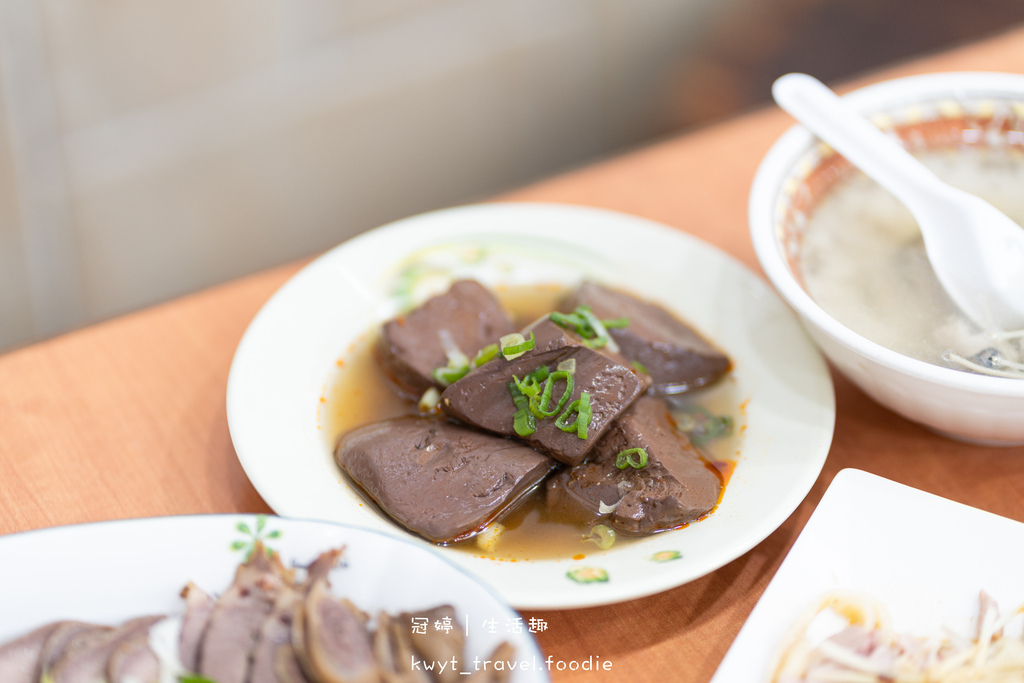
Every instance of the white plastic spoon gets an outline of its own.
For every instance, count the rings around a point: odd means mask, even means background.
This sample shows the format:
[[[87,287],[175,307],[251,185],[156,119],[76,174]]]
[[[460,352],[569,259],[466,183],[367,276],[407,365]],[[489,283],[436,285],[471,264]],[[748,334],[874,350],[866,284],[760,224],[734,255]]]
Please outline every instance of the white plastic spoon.
[[[783,109],[863,172],[888,190],[911,210],[921,230],[927,255],[941,285],[964,314],[986,331],[1024,329],[1024,229],[981,198],[945,184],[895,141],[888,137],[819,81],[805,74],[793,73],[779,78],[773,85],[773,98]]]

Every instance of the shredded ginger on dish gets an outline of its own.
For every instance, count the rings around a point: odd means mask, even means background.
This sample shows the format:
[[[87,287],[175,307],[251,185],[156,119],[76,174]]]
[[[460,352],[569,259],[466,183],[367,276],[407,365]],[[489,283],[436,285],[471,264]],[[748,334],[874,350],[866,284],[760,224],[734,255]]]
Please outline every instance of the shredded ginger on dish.
[[[850,593],[830,593],[806,610],[788,635],[772,669],[771,683],[1024,683],[1024,606],[1002,617],[994,600],[983,591],[980,595],[976,632],[970,637],[948,631],[938,636],[922,637],[898,633],[893,630],[884,606],[870,598]],[[831,635],[821,638],[823,621]]]

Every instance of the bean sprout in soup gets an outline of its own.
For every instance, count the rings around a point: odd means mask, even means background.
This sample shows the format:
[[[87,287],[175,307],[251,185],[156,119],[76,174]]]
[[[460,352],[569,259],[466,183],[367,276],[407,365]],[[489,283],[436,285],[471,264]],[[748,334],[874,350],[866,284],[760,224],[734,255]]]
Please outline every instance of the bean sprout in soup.
[[[978,329],[960,313],[940,285],[926,257],[921,234],[910,212],[894,197],[859,171],[854,171],[827,192],[808,219],[801,249],[801,275],[808,293],[830,315],[860,335],[897,352],[933,364],[992,375],[1024,378],[1024,332],[994,336]],[[1019,150],[983,147],[962,147],[917,155],[938,176],[953,185],[982,197],[1024,226],[1024,154]]]

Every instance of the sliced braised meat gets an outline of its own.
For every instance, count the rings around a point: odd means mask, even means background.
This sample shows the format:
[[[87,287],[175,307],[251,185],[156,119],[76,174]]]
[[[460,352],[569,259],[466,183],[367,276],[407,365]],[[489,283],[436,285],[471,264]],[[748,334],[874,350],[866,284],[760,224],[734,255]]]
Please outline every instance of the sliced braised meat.
[[[328,574],[338,565],[344,553],[345,549],[343,545],[342,547],[329,550],[319,555],[306,569],[306,575],[302,583],[301,587],[304,592],[308,591],[316,581],[322,578],[327,579]]]
[[[220,683],[245,683],[248,674],[250,659],[262,625],[271,611],[282,588],[291,583],[292,577],[281,564],[277,555],[268,556],[262,543],[256,542],[249,559],[238,568],[232,584],[216,603],[209,617],[200,648],[198,673]]]
[[[297,610],[307,591],[316,581],[324,579],[337,564],[342,554],[341,548],[322,553],[309,567],[306,578],[301,586],[284,586],[279,593],[270,613],[262,625],[252,657],[250,683],[308,683],[308,679],[303,673],[293,646],[291,634]]]
[[[120,643],[108,660],[106,670],[106,683],[160,683],[160,661],[149,645],[149,634],[148,630],[136,634]]]
[[[706,515],[717,503],[722,484],[720,475],[683,434],[676,430],[669,411],[661,399],[645,396],[615,422],[595,448],[593,458],[587,463],[556,474],[547,484],[547,504],[553,515],[585,522],[599,519],[623,535],[642,535],[679,527]],[[642,447],[648,456],[646,466],[639,468],[628,465],[620,469],[616,464],[617,456],[624,451]],[[601,512],[613,507],[613,512]]]
[[[280,683],[277,671],[279,665],[295,674],[302,675],[291,641],[291,633],[296,611],[303,598],[302,593],[290,587],[286,587],[281,590],[269,615],[262,625],[252,657],[252,665],[250,683]]]
[[[377,618],[377,627],[373,637],[374,654],[384,683],[433,683],[434,678],[421,667],[413,667],[422,659],[412,647],[410,625],[400,618],[396,618],[382,611]]]
[[[335,456],[339,465],[361,489],[398,523],[436,543],[451,542],[469,537],[506,512],[539,484],[557,466],[550,458],[520,443],[434,418],[406,416],[358,428],[344,435],[338,445]]]
[[[535,349],[511,361],[500,359],[487,363],[448,387],[442,394],[441,409],[448,415],[460,421],[497,434],[520,439],[564,464],[575,465],[581,462],[612,421],[643,393],[646,385],[635,370],[604,354],[587,347],[549,321],[542,321],[533,327],[538,344]],[[565,431],[556,424],[558,415],[545,419],[536,419],[536,432],[523,436],[515,430],[514,415],[517,409],[508,385],[515,377],[522,380],[542,366],[553,374],[560,364],[568,361],[574,362],[573,390],[565,406],[579,399],[585,391],[589,396],[591,418],[584,439],[575,431]],[[552,392],[556,399],[561,395],[565,385],[559,381]]]
[[[276,678],[276,683],[313,683],[303,672],[302,668],[299,664],[299,660],[294,648],[278,648],[278,656],[274,659],[273,668],[273,674]]]
[[[515,331],[500,304],[489,291],[476,281],[462,280],[454,283],[446,293],[432,298],[411,312],[384,324],[376,349],[378,361],[385,372],[408,398],[417,399],[431,386],[444,387],[431,376],[434,370],[448,365],[450,347],[456,348],[471,359],[484,347]]]
[[[185,605],[179,641],[179,658],[186,671],[198,671],[199,661],[199,650],[202,638],[204,632],[216,600],[190,581],[182,591],[181,595],[184,600]]]
[[[63,621],[57,626],[50,635],[43,647],[40,658],[40,668],[43,676],[50,676],[55,665],[72,645],[80,646],[94,639],[101,638],[104,634],[113,630],[111,627],[76,621]]]
[[[441,605],[428,610],[400,614],[398,618],[409,629],[411,644],[419,654],[421,659],[428,663],[436,663],[435,678],[442,683],[451,683],[460,680],[461,673],[451,665],[441,668],[441,663],[461,660],[466,638],[463,628],[459,622],[453,605]],[[430,628],[413,630],[412,625],[425,618]]]
[[[16,640],[0,645],[0,681],[7,683],[38,683],[41,676],[41,655],[47,640],[61,622],[54,622],[38,628]]]
[[[273,666],[273,670],[276,677],[276,683],[313,683],[302,670],[294,648],[291,647],[287,648],[278,648],[277,655]]]
[[[120,645],[131,640],[140,634],[146,634],[151,626],[164,617],[160,616],[148,616],[134,619],[114,629],[108,629],[101,633],[91,631],[81,633],[69,642],[60,658],[55,661],[49,672],[52,683],[94,683],[106,680],[108,660]]]
[[[303,669],[310,679],[327,683],[377,683],[382,679],[374,656],[372,638],[367,626],[367,617],[347,599],[336,597],[329,592],[325,578],[315,581],[298,608],[293,626],[293,645]]]
[[[653,380],[652,392],[666,394],[681,393],[713,383],[726,374],[731,367],[731,360],[693,329],[661,307],[619,291],[586,281],[562,305],[562,311],[571,311],[580,305],[588,305],[598,318],[603,320],[629,317],[629,326],[608,330],[623,356],[641,365]]]

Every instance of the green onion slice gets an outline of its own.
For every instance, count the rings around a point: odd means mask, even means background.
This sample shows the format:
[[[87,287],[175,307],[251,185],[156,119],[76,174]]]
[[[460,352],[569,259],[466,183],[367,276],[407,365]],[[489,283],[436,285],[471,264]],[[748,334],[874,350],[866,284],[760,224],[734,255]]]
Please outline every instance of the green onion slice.
[[[496,357],[499,351],[499,346],[495,342],[484,347],[478,352],[473,361],[474,367],[479,367]]]
[[[536,420],[529,410],[529,401],[518,388],[517,383],[514,381],[508,383],[507,387],[512,397],[516,410],[513,417],[513,428],[518,435],[524,437],[533,434],[536,430]]]
[[[462,366],[448,366],[436,368],[431,373],[432,378],[440,384],[446,387],[464,377],[469,371],[469,364]]]
[[[615,531],[611,528],[603,524],[599,524],[592,527],[586,540],[595,542],[600,549],[605,550],[610,548],[614,543],[616,539]]]
[[[578,418],[578,413],[580,402],[579,398],[572,402],[556,420],[555,425],[561,430],[565,432],[575,431]],[[569,419],[575,414],[576,416],[570,423]]]
[[[435,412],[438,408],[441,398],[441,394],[436,387],[430,386],[424,393],[419,400],[417,405],[418,409],[421,413],[428,413]]]
[[[548,368],[544,365],[540,366],[520,380],[513,374],[513,379],[519,391],[529,399],[539,396],[543,389],[542,384],[550,374]]]
[[[549,319],[565,329],[575,332],[584,338],[584,343],[591,348],[601,348],[607,346],[612,352],[618,352],[619,348],[606,330],[623,328],[629,326],[629,317],[623,317],[603,321],[597,318],[590,307],[585,305],[580,305],[570,314],[555,312],[549,314]]]
[[[587,437],[587,430],[592,418],[592,412],[590,404],[590,394],[587,392],[582,392],[579,399],[573,401],[557,419],[555,423],[558,428],[565,432],[576,432],[578,437],[585,440]],[[570,421],[574,413],[576,418]]]
[[[468,366],[470,360],[460,348],[449,330],[445,329],[441,329],[437,332],[439,341],[444,351],[450,367],[455,367]]]
[[[521,334],[516,333],[504,336],[499,340],[500,348],[502,354],[506,360],[512,360],[519,357],[535,347],[535,334],[531,331],[529,341]]]
[[[585,336],[584,329],[586,326],[586,322],[578,313],[566,314],[559,312],[553,312],[549,314],[549,319],[561,327]]]
[[[539,396],[532,396],[529,400],[529,406],[532,413],[539,418],[553,417],[559,413],[571,396],[573,389],[573,375],[567,372],[559,370],[549,375],[544,383],[543,389]],[[564,380],[565,386],[563,393],[554,408],[549,408],[554,386],[560,380]]]
[[[587,392],[581,392],[580,405],[578,409],[577,428],[577,435],[580,439],[587,440],[587,429],[592,419],[592,411],[590,403],[590,394]]]
[[[538,383],[542,382],[546,380],[550,373],[549,369],[545,365],[539,366],[527,376],[529,378]]]
[[[593,333],[593,337],[585,340],[584,344],[591,348],[602,348],[606,346],[614,353],[618,353],[619,347],[611,337],[604,325],[588,307],[581,306],[579,309],[580,315],[585,319]]]
[[[448,361],[446,366],[435,368],[431,373],[432,378],[441,385],[446,387],[465,376],[470,370],[470,360],[459,348],[450,332],[446,329],[440,329],[437,334]]]
[[[632,467],[636,469],[640,469],[646,466],[648,462],[648,455],[645,449],[640,447],[623,450],[616,455],[616,467],[623,470],[627,467]]]

